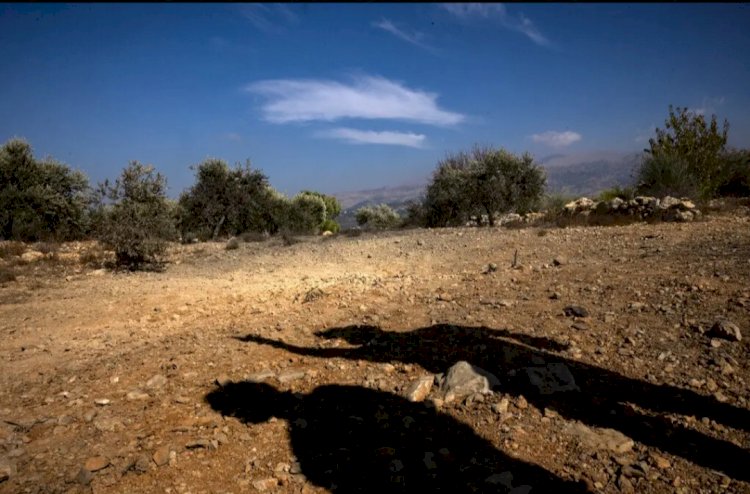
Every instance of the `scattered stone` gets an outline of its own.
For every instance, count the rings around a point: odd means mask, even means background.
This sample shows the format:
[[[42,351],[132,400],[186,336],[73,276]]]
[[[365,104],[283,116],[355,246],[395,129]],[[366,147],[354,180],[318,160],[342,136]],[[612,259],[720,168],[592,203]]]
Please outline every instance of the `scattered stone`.
[[[221,387],[224,387],[231,383],[232,383],[232,379],[228,376],[224,374],[215,379],[215,384],[216,384]]]
[[[465,361],[460,361],[447,370],[444,382],[442,384],[442,390],[446,403],[455,399],[460,399],[475,393],[479,393],[486,394],[491,392],[491,388],[500,384],[496,376],[478,367],[472,365]]]
[[[515,404],[518,409],[524,410],[528,408],[528,402],[524,396],[523,395],[519,395],[517,399]]]
[[[152,457],[154,462],[158,466],[162,466],[168,463],[170,454],[170,447],[165,445],[159,448],[154,452]]]
[[[441,293],[437,295],[437,300],[440,301],[450,302],[453,300],[453,296],[451,294],[447,293]]]
[[[160,388],[167,384],[167,378],[161,374],[157,374],[150,378],[146,383],[146,387],[152,389]]]
[[[141,400],[143,400],[147,399],[151,396],[146,393],[138,390],[135,391],[132,391],[128,393],[127,392],[126,399],[130,401]]]
[[[585,446],[594,450],[606,450],[621,454],[631,451],[635,445],[634,441],[615,429],[593,429],[579,422],[576,422],[566,427],[567,432],[579,439],[580,443]]]
[[[489,263],[485,268],[483,272],[486,274],[490,273],[495,272],[497,271],[498,267],[496,263]]]
[[[14,475],[13,466],[11,463],[5,460],[0,460],[0,484],[10,479]]]
[[[526,370],[530,383],[534,386],[540,394],[546,395],[559,392],[576,391],[580,391],[580,388],[576,385],[574,377],[566,365],[562,363],[552,363],[541,367],[527,367]]]
[[[239,239],[235,237],[231,237],[227,242],[225,248],[227,250],[235,250],[239,248],[240,246]]]
[[[100,399],[95,399],[94,401],[96,405],[102,406],[106,406],[110,404],[112,402],[108,399],[104,398]]]
[[[279,374],[276,379],[281,383],[286,383],[301,379],[305,377],[306,373],[304,370],[289,370]]]
[[[558,256],[553,259],[552,264],[555,266],[562,266],[568,264],[568,262],[566,258],[562,256]]]
[[[263,370],[263,371],[251,374],[246,376],[244,380],[255,383],[260,383],[270,378],[274,378],[276,374],[272,371],[268,370]]]
[[[30,263],[37,261],[43,258],[44,258],[44,254],[42,252],[34,251],[27,251],[29,252],[24,252],[20,257],[22,261]]]
[[[671,462],[666,458],[655,453],[651,453],[650,456],[657,468],[664,470],[671,468]]]
[[[583,322],[577,322],[573,324],[572,323],[571,328],[580,331],[585,331],[589,329],[588,325]]]
[[[75,481],[83,485],[89,485],[93,479],[93,475],[91,471],[87,470],[85,467],[81,467],[76,476]]]
[[[91,472],[95,472],[103,469],[107,467],[110,463],[109,459],[103,456],[94,456],[96,457],[91,457],[86,460],[84,466],[85,469]]]
[[[580,317],[584,318],[589,316],[589,311],[585,308],[581,306],[570,305],[563,308],[564,312],[567,317]]]
[[[137,458],[133,467],[135,471],[140,473],[144,473],[148,471],[151,464],[151,460],[149,458],[147,454],[140,454]]]
[[[509,398],[503,397],[500,401],[492,405],[491,409],[496,413],[499,414],[506,414],[508,411],[510,401],[507,399]]]
[[[260,492],[264,492],[274,488],[278,486],[278,479],[271,477],[268,478],[254,481],[253,480],[252,484],[255,489]]]
[[[709,332],[709,336],[711,336],[737,342],[741,341],[742,337],[741,331],[737,325],[730,321],[725,319],[721,319],[716,321]]]
[[[405,394],[407,399],[412,402],[420,402],[426,399],[432,389],[434,381],[434,375],[427,375],[420,377],[411,383],[407,389]]]

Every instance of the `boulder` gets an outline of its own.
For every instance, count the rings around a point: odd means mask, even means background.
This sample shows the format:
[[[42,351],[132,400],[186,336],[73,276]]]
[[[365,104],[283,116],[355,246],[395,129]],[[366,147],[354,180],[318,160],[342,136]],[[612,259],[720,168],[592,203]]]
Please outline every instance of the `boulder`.
[[[441,387],[446,402],[472,395],[476,393],[487,394],[491,392],[491,388],[500,384],[496,376],[488,372],[465,361],[459,361],[448,370]]]

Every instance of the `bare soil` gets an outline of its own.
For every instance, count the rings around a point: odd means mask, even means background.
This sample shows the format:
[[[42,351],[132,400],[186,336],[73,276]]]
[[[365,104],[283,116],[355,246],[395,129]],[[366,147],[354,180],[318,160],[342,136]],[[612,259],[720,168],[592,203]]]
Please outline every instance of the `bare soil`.
[[[14,267],[16,276],[0,285],[0,493],[73,492],[141,493],[338,492],[525,492],[529,492],[750,493],[750,217],[725,213],[695,223],[552,229],[461,228],[310,238],[286,247],[279,238],[226,250],[221,242],[172,247],[165,272],[120,273],[83,267],[77,259],[89,244],[64,245],[53,262],[42,259]],[[491,394],[445,402],[437,386],[422,403],[406,400],[407,388],[421,376],[444,373],[461,359],[496,375],[500,383]],[[527,367],[542,369],[563,363],[579,389],[544,394],[530,381]],[[734,323],[745,335],[740,342],[711,337],[711,327],[722,317]],[[607,428],[619,432],[617,445],[601,446],[585,440],[586,432],[604,437]],[[584,307],[588,317],[565,315],[569,305]]]

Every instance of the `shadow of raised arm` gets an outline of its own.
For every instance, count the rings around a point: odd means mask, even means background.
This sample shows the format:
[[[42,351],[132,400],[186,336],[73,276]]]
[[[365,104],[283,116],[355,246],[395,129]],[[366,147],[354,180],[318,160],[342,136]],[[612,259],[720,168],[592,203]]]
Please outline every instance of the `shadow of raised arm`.
[[[351,348],[347,349],[341,348],[332,348],[328,349],[324,348],[303,347],[290,344],[281,341],[269,339],[261,336],[249,334],[245,336],[235,336],[234,338],[244,342],[250,342],[270,346],[281,349],[300,355],[317,357],[322,358],[339,358],[356,359],[360,348]]]

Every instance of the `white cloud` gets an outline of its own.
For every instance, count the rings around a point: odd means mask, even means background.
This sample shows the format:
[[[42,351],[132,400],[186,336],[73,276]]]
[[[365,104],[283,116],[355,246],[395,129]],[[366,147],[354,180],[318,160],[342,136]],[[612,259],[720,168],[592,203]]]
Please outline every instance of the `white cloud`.
[[[558,132],[556,131],[549,131],[539,134],[533,134],[531,137],[533,141],[547,145],[551,147],[566,147],[582,139],[581,134],[571,131]]]
[[[378,131],[366,130],[366,131],[348,128],[336,128],[328,131],[324,131],[317,134],[320,137],[340,139],[353,144],[370,144],[397,145],[418,148],[423,147],[426,136],[422,134],[388,131]]]
[[[299,18],[287,5],[277,3],[277,4],[248,3],[239,7],[240,14],[252,23],[258,29],[265,32],[278,32],[283,29],[284,25],[298,22]]]
[[[395,36],[407,42],[426,49],[432,49],[423,42],[424,34],[418,31],[408,32],[398,28],[388,19],[382,19],[379,21],[373,22],[371,26],[379,28],[394,35]]]
[[[725,102],[725,98],[722,96],[717,98],[704,98],[700,107],[694,108],[689,108],[688,111],[697,115],[705,116],[707,114],[713,114],[717,111],[717,107],[723,106]]]
[[[265,120],[274,123],[281,123],[319,121],[333,121],[346,118],[403,120],[426,124],[447,126],[462,122],[466,118],[461,114],[440,109],[436,103],[437,94],[410,89],[399,83],[380,77],[364,76],[356,78],[349,84],[328,80],[292,79],[264,80],[253,83],[245,87],[247,91],[259,94],[269,98],[262,108]]]
[[[517,17],[510,15],[504,5],[500,3],[447,3],[441,5],[442,8],[462,21],[467,21],[478,18],[483,19],[493,19],[498,21],[507,29],[522,33],[535,43],[541,46],[551,46],[550,42],[539,30],[529,18],[520,13]]]

